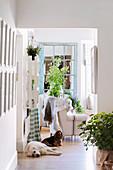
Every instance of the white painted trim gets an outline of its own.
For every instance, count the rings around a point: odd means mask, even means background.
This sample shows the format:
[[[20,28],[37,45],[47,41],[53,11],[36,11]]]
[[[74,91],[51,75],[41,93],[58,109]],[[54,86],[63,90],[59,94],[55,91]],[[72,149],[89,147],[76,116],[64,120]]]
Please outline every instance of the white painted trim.
[[[17,165],[17,151],[16,151],[10,161],[6,168],[6,170],[15,170],[15,169]]]
[[[23,137],[25,138],[22,140],[17,140],[16,144],[17,148],[17,151],[20,152],[24,152],[25,150],[25,148],[27,144],[27,137]]]

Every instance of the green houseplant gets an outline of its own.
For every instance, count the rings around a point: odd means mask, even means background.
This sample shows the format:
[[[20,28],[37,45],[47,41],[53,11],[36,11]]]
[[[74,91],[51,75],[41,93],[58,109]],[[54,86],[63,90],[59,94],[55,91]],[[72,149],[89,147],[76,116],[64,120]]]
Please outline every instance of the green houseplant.
[[[80,100],[77,100],[75,107],[75,109],[76,113],[81,114],[86,111],[82,108],[82,107],[80,103]]]
[[[47,83],[49,83],[50,87],[49,94],[50,96],[54,96],[59,97],[61,93],[61,91],[64,87],[65,89],[64,85],[66,81],[66,77],[65,79],[64,74],[66,74],[68,71],[68,67],[64,67],[60,69],[59,67],[61,63],[61,59],[60,57],[55,59],[55,63],[53,66],[51,62],[50,67],[50,68],[47,74]]]
[[[84,121],[79,125],[77,126],[83,131],[78,135],[81,136],[82,139],[83,137],[84,145],[86,148],[87,151],[88,147],[88,146],[93,145],[93,146],[97,146],[99,150],[105,150],[110,151],[108,150],[113,150],[113,114],[111,113],[107,114],[104,112],[102,112],[91,116],[91,118],[86,124],[86,121]]]
[[[28,56],[32,56],[32,60],[35,60],[35,56],[38,55],[41,49],[39,46],[34,47],[31,45],[30,44],[27,48],[27,52]]]

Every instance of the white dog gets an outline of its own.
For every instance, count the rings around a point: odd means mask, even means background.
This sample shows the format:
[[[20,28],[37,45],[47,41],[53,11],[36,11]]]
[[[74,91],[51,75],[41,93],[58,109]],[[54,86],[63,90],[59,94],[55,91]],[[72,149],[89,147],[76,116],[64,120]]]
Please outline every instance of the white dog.
[[[58,148],[54,147],[49,147],[43,143],[35,141],[31,141],[33,142],[28,143],[27,148],[27,156],[34,157],[39,157],[41,155],[53,155],[60,156],[62,153],[58,151],[54,151]]]

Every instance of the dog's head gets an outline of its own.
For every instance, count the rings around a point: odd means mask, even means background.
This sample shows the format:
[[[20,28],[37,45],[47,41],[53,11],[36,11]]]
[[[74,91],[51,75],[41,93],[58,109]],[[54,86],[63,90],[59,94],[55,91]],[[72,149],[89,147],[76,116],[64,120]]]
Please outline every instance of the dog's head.
[[[39,151],[36,150],[36,148],[34,148],[30,149],[27,153],[27,156],[34,157],[39,157],[41,155]]]
[[[63,133],[59,130],[55,133],[54,137],[58,139],[62,139],[63,135]]]

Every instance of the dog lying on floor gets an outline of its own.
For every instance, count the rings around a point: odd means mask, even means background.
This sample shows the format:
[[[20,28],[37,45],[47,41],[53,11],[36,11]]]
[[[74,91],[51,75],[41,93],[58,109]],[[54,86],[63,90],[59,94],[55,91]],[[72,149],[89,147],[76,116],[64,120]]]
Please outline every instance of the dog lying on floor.
[[[59,130],[54,134],[55,135],[48,138],[46,138],[41,142],[44,143],[48,146],[61,146],[62,144],[62,139],[63,135],[61,131]]]
[[[55,147],[49,147],[45,144],[40,142],[35,141],[31,141],[33,142],[28,143],[27,148],[27,156],[34,157],[39,157],[41,155],[52,155],[59,156],[63,153],[55,150],[57,150],[57,148]]]

